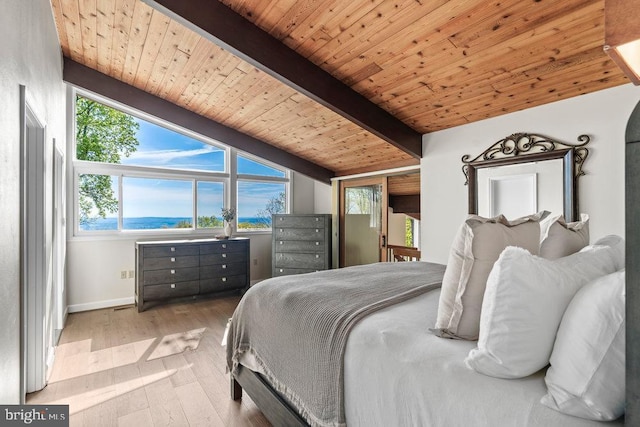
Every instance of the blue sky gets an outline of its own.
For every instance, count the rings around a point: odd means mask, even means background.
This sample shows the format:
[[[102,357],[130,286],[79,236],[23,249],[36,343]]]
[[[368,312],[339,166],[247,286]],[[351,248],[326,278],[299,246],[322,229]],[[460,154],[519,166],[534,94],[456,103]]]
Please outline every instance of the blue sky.
[[[224,151],[210,145],[184,135],[144,121],[136,119],[140,126],[137,135],[139,145],[137,149],[130,157],[122,158],[122,164],[165,167],[205,171],[224,172]]]
[[[137,136],[139,143],[138,149],[130,157],[122,159],[121,163],[128,165],[149,166],[218,172],[224,172],[224,151],[218,148],[181,134],[136,118],[140,126]],[[165,216],[170,217],[190,217],[192,210],[192,181],[133,178],[124,178],[123,185],[123,217]],[[274,183],[241,182],[238,191],[238,214],[242,217],[253,216],[265,207],[270,198],[284,190],[284,184]],[[223,185],[218,183],[200,183],[198,191],[198,214],[219,216],[223,201]],[[240,156],[238,160],[238,173],[265,176],[284,176],[284,173]]]

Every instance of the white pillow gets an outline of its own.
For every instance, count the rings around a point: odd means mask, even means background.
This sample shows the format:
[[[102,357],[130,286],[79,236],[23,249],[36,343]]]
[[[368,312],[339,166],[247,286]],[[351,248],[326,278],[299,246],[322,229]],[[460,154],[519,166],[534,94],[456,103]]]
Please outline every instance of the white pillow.
[[[539,220],[548,214],[547,211],[509,221],[503,215],[493,218],[485,218],[471,214],[461,226],[451,247],[449,258],[443,279],[436,324],[433,332],[443,337],[473,340],[478,338],[480,315],[487,278],[501,252],[508,246],[519,246],[537,254],[539,249],[540,235]]]
[[[624,270],[594,280],[578,291],[568,306],[561,323],[550,360],[551,365],[546,374],[545,380],[549,393],[540,400],[546,406],[567,414],[589,419],[607,421],[616,419],[624,413],[625,397],[625,274]]]
[[[608,235],[601,238],[594,243],[594,246],[607,246],[611,247],[615,254],[616,267],[615,271],[621,270],[625,268],[625,240],[621,237],[617,235]]]
[[[617,250],[610,246],[588,246],[578,253],[556,260],[549,260],[533,255],[521,248],[510,247],[504,250],[489,276],[483,302],[478,347],[470,352],[464,363],[469,367],[486,375],[502,378],[521,378],[534,373],[548,365],[557,330],[565,310],[574,295],[583,285],[596,278],[616,271]]]
[[[566,223],[564,217],[561,215],[547,218],[541,222],[541,237],[540,256],[549,259],[555,259],[570,255],[580,250],[589,244],[589,216],[586,214],[581,214],[581,220],[576,222]]]

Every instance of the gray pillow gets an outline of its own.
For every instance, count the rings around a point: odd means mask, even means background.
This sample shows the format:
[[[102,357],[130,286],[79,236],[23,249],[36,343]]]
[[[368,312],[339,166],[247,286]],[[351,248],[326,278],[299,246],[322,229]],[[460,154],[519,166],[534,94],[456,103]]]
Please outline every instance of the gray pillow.
[[[432,331],[437,335],[443,337],[476,340],[478,336],[481,309],[487,278],[496,260],[507,246],[520,246],[536,256],[539,252],[540,242],[540,220],[549,214],[544,211],[510,221],[502,215],[492,218],[485,218],[475,215],[470,215],[461,226],[452,245],[443,280],[436,325]]]
[[[541,237],[540,256],[547,259],[556,259],[576,253],[589,244],[589,216],[586,214],[581,214],[581,220],[576,222],[566,223],[562,215],[547,218],[541,222]]]

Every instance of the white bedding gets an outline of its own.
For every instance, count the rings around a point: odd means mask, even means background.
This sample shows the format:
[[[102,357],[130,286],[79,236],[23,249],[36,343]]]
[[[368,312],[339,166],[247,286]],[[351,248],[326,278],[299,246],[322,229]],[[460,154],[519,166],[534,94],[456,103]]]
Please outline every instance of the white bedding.
[[[367,426],[413,427],[418,426],[446,427],[465,426],[561,427],[584,426],[623,425],[623,420],[605,423],[591,421],[562,414],[540,404],[540,398],[545,395],[544,370],[524,379],[501,379],[489,377],[468,369],[462,362],[476,342],[438,338],[427,329],[435,324],[440,290],[436,290],[369,315],[354,327],[347,342],[344,374],[346,419],[348,427]]]

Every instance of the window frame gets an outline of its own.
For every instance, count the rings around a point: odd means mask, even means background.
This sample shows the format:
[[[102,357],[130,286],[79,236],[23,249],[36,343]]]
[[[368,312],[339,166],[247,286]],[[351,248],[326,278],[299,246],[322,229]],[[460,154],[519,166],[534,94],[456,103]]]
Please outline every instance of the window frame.
[[[72,239],[123,239],[156,237],[161,238],[202,238],[222,234],[222,228],[197,228],[197,181],[223,183],[223,208],[234,207],[238,212],[238,181],[245,181],[274,183],[284,183],[286,196],[285,211],[290,213],[292,183],[290,170],[275,163],[227,145],[139,111],[127,106],[89,92],[71,87],[68,93],[69,98],[68,107],[70,119],[68,145],[71,161],[70,185],[73,196],[70,215],[73,220],[73,227],[69,227]],[[129,115],[213,146],[224,151],[225,172],[213,172],[160,167],[156,166],[139,166],[77,160],[76,154],[76,96],[84,97],[118,110]],[[122,230],[123,220],[122,211],[123,177],[190,180],[192,184],[193,225],[191,228]],[[108,175],[118,177],[118,230],[81,230],[79,219],[79,177],[83,174]],[[251,160],[284,172],[285,177],[275,177],[237,173],[237,159],[239,155]],[[254,234],[270,234],[272,229],[241,231],[237,229],[238,217],[234,221],[234,229],[237,233],[247,236]]]

